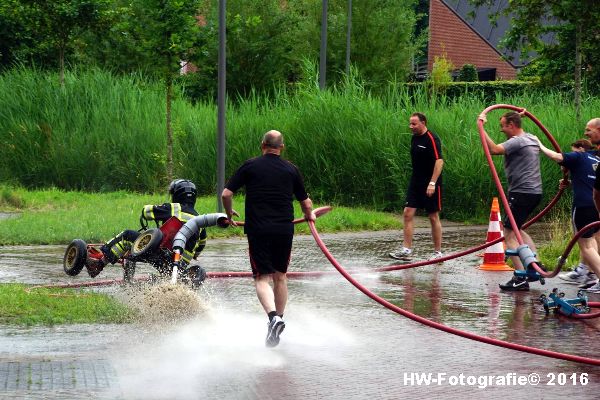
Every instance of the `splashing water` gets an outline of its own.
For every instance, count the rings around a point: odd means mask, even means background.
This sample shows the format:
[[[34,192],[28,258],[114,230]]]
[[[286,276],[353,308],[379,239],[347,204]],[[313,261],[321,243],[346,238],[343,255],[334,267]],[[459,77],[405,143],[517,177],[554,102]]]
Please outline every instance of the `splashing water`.
[[[156,323],[174,322],[182,320],[187,320],[199,315],[206,313],[209,308],[207,301],[197,293],[186,286],[178,284],[173,284],[166,282],[150,285],[144,285],[139,288],[132,288],[124,293],[122,300],[130,307],[137,311],[138,322],[155,324]]]
[[[266,348],[264,343],[267,327],[267,317],[258,310],[250,313],[234,311],[221,304],[218,309],[212,307],[205,313],[191,320],[171,325],[167,331],[155,332],[149,337],[146,332],[140,332],[140,337],[125,348],[113,353],[118,358],[111,360],[117,372],[119,393],[124,398],[160,399],[237,398],[253,392],[254,385],[260,385],[263,380],[270,381],[285,373],[291,360],[310,363],[316,360],[322,365],[343,365],[344,361],[340,357],[340,350],[360,345],[344,326],[331,319],[326,323],[312,310],[295,307],[279,347],[272,349]]]

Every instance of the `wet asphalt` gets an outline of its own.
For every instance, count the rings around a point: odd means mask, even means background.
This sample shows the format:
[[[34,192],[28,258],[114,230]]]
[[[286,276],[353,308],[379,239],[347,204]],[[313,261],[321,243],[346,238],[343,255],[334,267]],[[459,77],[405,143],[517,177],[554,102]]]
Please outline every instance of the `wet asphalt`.
[[[188,321],[146,322],[118,325],[70,325],[50,327],[0,327],[0,398],[213,399],[383,399],[435,397],[444,398],[543,398],[596,399],[600,388],[600,368],[528,354],[471,341],[420,325],[388,310],[363,295],[338,274],[321,277],[290,279],[285,331],[277,348],[268,350],[264,345],[267,321],[255,297],[250,278],[209,279],[196,294],[207,309]],[[576,287],[552,278],[544,287],[535,282],[528,293],[501,293],[497,285],[510,279],[511,272],[486,272],[476,269],[482,259],[474,254],[438,265],[387,273],[366,273],[355,277],[370,290],[403,308],[452,327],[521,344],[600,359],[600,345],[597,339],[600,321],[581,321],[545,314],[537,299],[555,287],[574,298]],[[67,277],[62,270],[63,246],[0,247],[0,281],[39,284],[89,281],[89,276]],[[324,241],[345,269],[373,268],[394,264],[386,254],[397,247],[402,233],[397,231],[323,235]],[[209,271],[249,271],[245,239],[211,240],[198,262]],[[290,271],[333,270],[310,236],[296,236]],[[444,228],[444,252],[463,250],[485,241],[486,227],[452,227]],[[418,228],[415,237],[415,259],[427,258],[432,249],[428,228]],[[121,277],[119,267],[106,268],[96,280]],[[93,288],[120,297],[124,287]],[[541,382],[520,384],[516,378],[531,379],[537,373]],[[543,242],[544,228],[533,232],[534,241]],[[139,267],[138,274],[152,272],[149,266]]]

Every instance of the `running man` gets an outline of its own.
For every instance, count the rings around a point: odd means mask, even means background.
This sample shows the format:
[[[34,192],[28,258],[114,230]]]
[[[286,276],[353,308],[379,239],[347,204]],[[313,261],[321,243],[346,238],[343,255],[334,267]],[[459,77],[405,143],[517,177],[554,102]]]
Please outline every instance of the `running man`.
[[[222,193],[222,201],[227,215],[232,225],[236,225],[232,218],[238,215],[233,209],[233,196],[242,186],[246,188],[245,211],[246,219],[244,229],[248,241],[250,262],[254,278],[257,296],[269,319],[267,336],[265,341],[266,347],[276,347],[279,343],[281,334],[285,327],[283,318],[288,296],[287,279],[286,275],[290,258],[294,231],[293,220],[293,197],[299,201],[305,218],[314,222],[316,218],[312,210],[312,202],[305,190],[302,176],[296,166],[280,157],[281,153],[284,148],[283,136],[279,131],[271,130],[264,134],[261,144],[262,156],[247,160],[231,177]],[[272,280],[273,287],[269,286]]]

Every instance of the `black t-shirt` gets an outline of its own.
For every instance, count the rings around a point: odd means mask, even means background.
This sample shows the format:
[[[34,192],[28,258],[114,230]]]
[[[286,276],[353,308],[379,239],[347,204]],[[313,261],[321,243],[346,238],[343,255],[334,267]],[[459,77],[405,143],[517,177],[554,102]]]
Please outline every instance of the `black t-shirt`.
[[[293,196],[300,202],[308,198],[301,175],[296,166],[274,154],[266,154],[259,157],[248,160],[236,171],[226,184],[226,188],[234,193],[244,185],[246,189],[245,218],[244,233],[249,234],[293,234],[294,230],[293,223]]]
[[[414,184],[418,184],[427,185],[431,179],[435,164],[438,159],[442,159],[441,143],[439,137],[430,131],[428,129],[423,135],[413,135],[411,141],[411,153],[412,171],[411,182]],[[441,184],[441,174],[438,183]]]

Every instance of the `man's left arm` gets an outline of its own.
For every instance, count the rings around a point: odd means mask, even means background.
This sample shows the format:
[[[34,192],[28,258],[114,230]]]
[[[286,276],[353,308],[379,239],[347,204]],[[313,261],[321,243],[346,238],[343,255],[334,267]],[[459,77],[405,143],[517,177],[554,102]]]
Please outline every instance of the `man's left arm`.
[[[596,208],[599,213],[600,213],[600,168],[596,168],[596,179],[594,183],[593,194],[593,200]]]
[[[594,188],[593,191],[593,200],[596,208],[599,212],[600,214],[600,192],[598,189]]]
[[[313,205],[311,200],[307,193],[304,185],[304,181],[302,175],[296,166],[292,165],[294,170],[293,185],[293,190],[295,198],[300,202],[301,207],[304,217],[308,221],[316,221],[316,216],[312,210]]]
[[[431,178],[426,190],[426,194],[429,198],[435,193],[435,189],[437,185],[437,182],[441,174],[443,168],[443,164],[441,140],[436,136],[434,136],[433,139],[432,157],[435,161],[433,170]]]
[[[316,219],[316,216],[313,211],[312,209],[313,205],[311,199],[307,197],[305,200],[300,201],[301,208],[304,215],[304,218],[308,221],[313,221],[313,223]]]
[[[427,187],[426,193],[428,197],[429,197],[433,196],[437,184],[437,180],[438,180],[443,168],[444,161],[440,158],[435,161],[434,167],[431,179]]]

